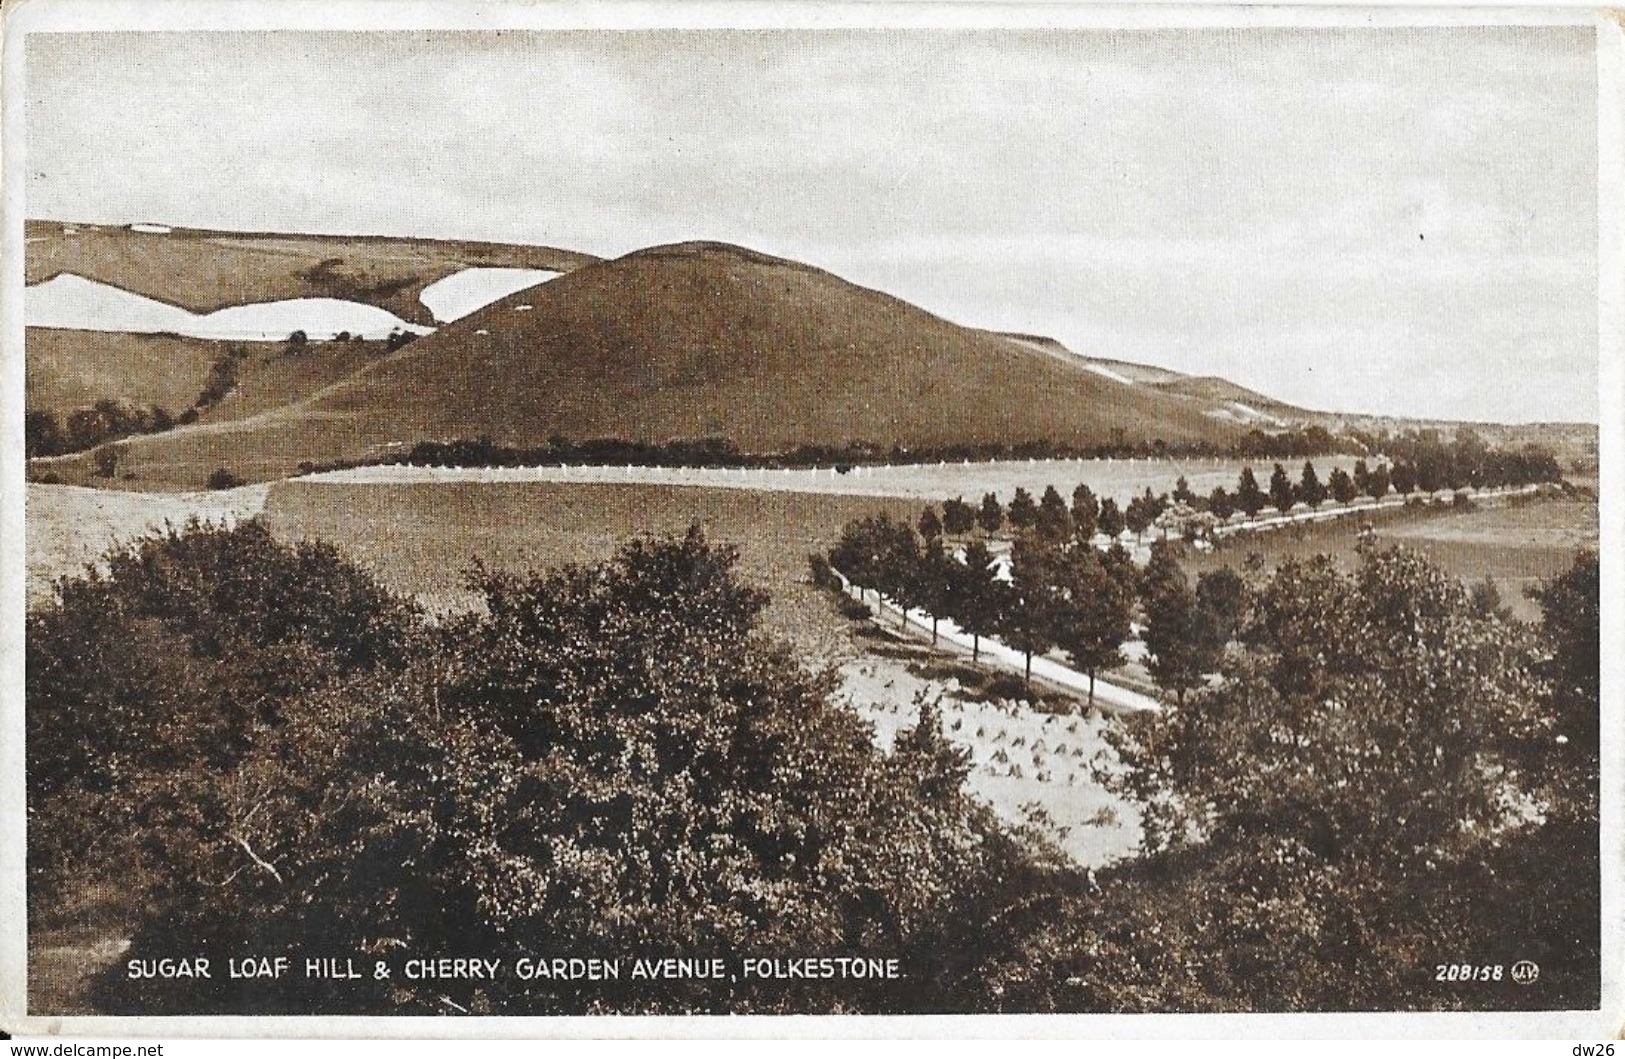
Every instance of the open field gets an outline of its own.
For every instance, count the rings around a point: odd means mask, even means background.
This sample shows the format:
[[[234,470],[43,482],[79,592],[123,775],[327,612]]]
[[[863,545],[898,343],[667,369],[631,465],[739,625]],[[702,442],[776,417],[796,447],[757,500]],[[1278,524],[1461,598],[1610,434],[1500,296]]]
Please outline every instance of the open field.
[[[1022,700],[987,698],[967,693],[955,676],[932,676],[932,667],[908,663],[906,659],[875,653],[845,663],[840,669],[846,700],[875,727],[878,743],[889,748],[899,729],[913,726],[918,720],[918,697],[939,704],[945,737],[972,754],[972,767],[966,786],[1013,826],[1030,822],[1026,807],[1038,806],[1048,818],[1045,829],[1052,841],[1082,866],[1098,867],[1134,853],[1140,839],[1138,808],[1100,787],[1091,773],[1097,755],[1110,753],[1101,733],[1111,717],[1041,712]],[[930,658],[927,648],[915,647],[917,654]]]
[[[56,578],[80,573],[112,547],[171,525],[179,527],[195,516],[201,521],[232,523],[258,514],[266,501],[268,486],[260,485],[215,492],[167,494],[150,494],[31,483],[27,486],[26,517],[27,597],[30,605],[48,599]]]
[[[1271,567],[1288,558],[1304,558],[1321,553],[1333,554],[1343,566],[1353,566],[1362,523],[1370,523],[1381,541],[1415,549],[1445,570],[1470,583],[1493,577],[1505,603],[1522,619],[1536,618],[1539,608],[1524,595],[1528,588],[1565,570],[1579,548],[1597,548],[1599,539],[1597,507],[1593,500],[1571,497],[1519,499],[1481,506],[1474,510],[1436,507],[1391,509],[1371,516],[1310,524],[1237,538],[1215,552],[1193,556],[1186,562],[1193,574],[1226,565],[1239,566],[1250,553],[1260,553]]]
[[[1230,459],[1139,459],[1045,460],[1041,459],[855,467],[843,474],[832,468],[777,470],[645,467],[442,468],[393,466],[365,467],[313,476],[307,481],[327,483],[454,483],[481,482],[628,483],[855,496],[896,497],[936,503],[960,495],[972,504],[991,491],[1007,504],[1017,487],[1024,487],[1037,499],[1046,485],[1054,485],[1070,504],[1071,491],[1080,483],[1088,484],[1098,496],[1115,498],[1121,505],[1148,488],[1157,493],[1172,491],[1179,477],[1186,477],[1193,492],[1205,495],[1218,485],[1233,491],[1242,468],[1251,465],[1263,486],[1275,461]],[[1328,455],[1313,460],[1323,482],[1335,466],[1350,471],[1357,457]],[[1296,479],[1303,461],[1283,461]]]
[[[314,538],[330,541],[394,589],[415,594],[433,609],[470,607],[475,599],[462,584],[462,575],[476,558],[492,569],[521,570],[605,559],[623,540],[641,533],[679,534],[697,520],[712,540],[737,545],[742,576],[774,593],[767,623],[823,657],[835,648],[830,635],[837,619],[831,602],[805,582],[808,553],[827,550],[850,519],[883,512],[911,516],[913,505],[888,499],[619,484],[503,484],[341,485],[299,480],[272,485],[264,514],[274,533],[286,539]]]

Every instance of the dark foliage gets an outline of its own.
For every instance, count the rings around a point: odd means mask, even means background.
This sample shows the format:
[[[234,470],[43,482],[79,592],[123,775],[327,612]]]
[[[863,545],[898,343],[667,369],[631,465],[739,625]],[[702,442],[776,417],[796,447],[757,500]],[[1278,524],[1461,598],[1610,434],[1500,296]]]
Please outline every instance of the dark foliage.
[[[431,626],[322,548],[287,548],[250,523],[233,531],[197,527],[144,542],[115,560],[111,574],[63,582],[60,601],[31,618],[29,657],[31,896],[40,908],[87,867],[140,875],[133,957],[253,952],[391,959],[453,952],[505,960],[578,952],[623,957],[779,957],[856,954],[900,959],[906,979],[857,981],[534,981],[286,980],[237,989],[231,981],[132,981],[113,969],[98,984],[106,1011],[669,1012],[992,1010],[1001,1002],[980,966],[1009,958],[1038,908],[1084,888],[1079,877],[1029,853],[961,792],[966,756],[943,738],[932,707],[883,754],[867,725],[831,701],[831,676],[808,671],[755,628],[767,597],[734,578],[735,556],[700,536],[629,542],[610,564],[522,577],[474,571],[482,612]]]

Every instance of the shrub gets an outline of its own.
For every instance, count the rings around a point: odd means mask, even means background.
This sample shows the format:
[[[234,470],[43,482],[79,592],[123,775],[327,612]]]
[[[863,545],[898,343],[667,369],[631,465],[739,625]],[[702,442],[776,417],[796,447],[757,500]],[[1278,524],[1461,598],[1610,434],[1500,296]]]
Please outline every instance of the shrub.
[[[198,807],[185,801],[211,789],[211,778],[236,767],[266,733],[282,723],[288,703],[310,689],[380,666],[400,666],[414,609],[379,588],[325,545],[281,545],[256,521],[232,529],[194,524],[139,541],[109,556],[108,571],[59,581],[55,600],[27,616],[25,695],[28,763],[30,903],[43,916],[65,885],[89,885],[99,878],[136,879],[144,874],[154,835],[181,825]],[[137,885],[120,887],[134,905],[146,898]]]
[[[225,490],[235,488],[244,484],[244,480],[240,478],[225,468],[218,468],[208,475],[207,485],[210,490]]]
[[[95,468],[95,472],[99,477],[112,478],[116,476],[117,470],[122,454],[121,448],[114,445],[104,445],[92,452],[92,460]]]
[[[739,958],[837,953],[899,958],[905,980],[803,982],[537,982],[287,981],[248,994],[227,982],[132,982],[114,970],[100,981],[101,1003],[119,1011],[471,1012],[953,1010],[995,1003],[975,964],[1016,937],[1053,870],[1031,863],[986,810],[959,793],[968,765],[929,711],[883,755],[868,726],[832,701],[833,675],[808,671],[756,629],[767,596],[734,578],[735,555],[700,536],[629,542],[611,563],[527,576],[472,573],[485,607],[437,627],[388,625],[366,666],[328,637],[395,613],[382,593],[361,592],[379,614],[355,613],[332,582],[370,585],[360,573],[276,544],[254,530],[198,530],[148,543],[106,577],[70,587],[30,644],[31,728],[62,761],[42,771],[35,804],[59,803],[64,791],[111,784],[121,795],[89,802],[101,832],[126,825],[153,878],[130,955],[259,952],[393,954],[469,953],[502,959],[561,953]],[[126,760],[165,779],[137,788],[121,778]],[[90,657],[67,649],[92,631],[101,631]],[[133,716],[112,702],[148,703]]]

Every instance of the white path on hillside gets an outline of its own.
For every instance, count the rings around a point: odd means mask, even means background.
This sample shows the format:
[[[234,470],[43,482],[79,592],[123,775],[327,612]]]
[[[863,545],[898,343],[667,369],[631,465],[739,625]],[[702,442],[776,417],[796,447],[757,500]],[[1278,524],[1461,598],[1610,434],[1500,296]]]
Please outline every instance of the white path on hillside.
[[[1168,479],[1159,492],[1167,491],[1183,473],[1194,486],[1227,474],[1232,485],[1235,471],[1248,460],[1079,460],[1051,459],[854,466],[844,474],[834,468],[696,468],[625,465],[544,465],[513,467],[443,467],[402,464],[371,465],[303,476],[301,482],[339,484],[504,483],[566,483],[659,485],[919,499],[937,503],[958,493],[974,501],[986,490],[1006,496],[1020,483],[1036,494],[1046,483],[1066,487],[1062,495],[1069,497],[1072,482],[1088,482],[1097,494],[1123,500],[1144,490],[1146,478]],[[1287,514],[1263,514],[1250,520],[1237,516],[1214,529],[1217,536],[1273,530],[1294,524],[1340,518],[1399,507],[1413,499],[1427,504],[1452,502],[1454,493],[1442,491],[1433,494],[1391,495],[1381,500],[1359,499],[1346,506],[1328,503],[1317,509],[1298,508]],[[1486,499],[1535,492],[1538,485],[1491,490],[1464,490],[1473,499]],[[1137,555],[1157,536],[1153,530],[1138,541],[1127,531],[1119,539]],[[1353,461],[1353,457],[1330,457],[1325,460],[1330,467]],[[1111,540],[1097,535],[1100,546]]]
[[[1161,704],[1151,697],[1110,683],[1103,678],[1096,678],[1093,704],[1104,709],[1119,712],[1161,711]],[[1089,697],[1089,679],[1087,675],[1049,658],[1034,656],[1032,663],[1032,677],[1066,691]],[[1018,674],[1026,673],[1026,656],[992,637],[985,636],[980,639],[980,660]],[[947,618],[938,621],[936,647],[948,653],[971,655],[974,649],[973,637]],[[882,622],[888,615],[893,619],[887,627],[898,628],[905,620],[902,611],[892,602],[881,597],[877,605],[875,598],[879,595],[872,590],[860,592],[838,571],[834,571],[841,579],[849,596],[879,609]],[[915,609],[907,611],[907,626],[930,637],[933,617],[926,611]]]

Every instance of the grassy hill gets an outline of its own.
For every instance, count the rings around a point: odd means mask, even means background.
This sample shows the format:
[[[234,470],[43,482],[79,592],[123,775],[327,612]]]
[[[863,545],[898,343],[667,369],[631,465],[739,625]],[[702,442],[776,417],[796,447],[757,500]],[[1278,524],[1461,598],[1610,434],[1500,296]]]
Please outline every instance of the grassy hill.
[[[1283,422],[1318,421],[1319,414],[1281,402],[1217,376],[1180,376],[1151,383],[1163,392],[1190,397],[1221,407],[1239,405],[1267,417],[1272,417]]]
[[[434,321],[418,299],[423,287],[467,267],[518,267],[566,271],[597,260],[590,255],[547,247],[411,238],[226,232],[180,228],[152,231],[116,226],[30,220],[25,223],[27,284],[40,283],[62,273],[75,274],[202,313],[253,302],[319,297],[340,298],[379,306],[412,323],[431,325]]]
[[[1226,442],[1240,431],[1185,399],[1121,383],[999,335],[956,325],[890,296],[858,286],[811,267],[720,244],[683,244],[651,249],[591,265],[493,304],[379,360],[295,406],[232,423],[208,424],[129,442],[129,467],[143,477],[193,482],[217,465],[254,480],[288,473],[300,462],[365,456],[419,440],[488,437],[503,445],[537,446],[554,436],[652,441],[719,436],[747,451],[777,451],[803,444],[843,445],[854,441],[918,448],[964,443],[1042,441],[1090,444],[1122,440]]]
[[[28,327],[26,331],[26,408],[47,411],[61,417],[106,398],[137,407],[157,406],[176,414],[193,404],[215,364],[230,343],[168,335],[127,334]]]

